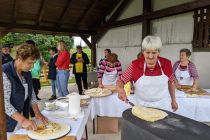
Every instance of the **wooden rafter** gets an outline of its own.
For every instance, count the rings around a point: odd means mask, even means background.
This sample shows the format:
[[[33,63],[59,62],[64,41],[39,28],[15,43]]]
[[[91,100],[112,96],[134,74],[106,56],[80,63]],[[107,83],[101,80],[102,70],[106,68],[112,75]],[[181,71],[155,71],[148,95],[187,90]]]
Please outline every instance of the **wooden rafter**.
[[[37,21],[37,25],[39,25],[41,22],[43,18],[45,10],[47,6],[48,0],[42,0],[41,7],[40,7]]]
[[[58,32],[63,33],[70,33],[68,34],[72,33],[79,34],[77,33],[87,34],[89,35],[96,34],[96,32],[92,30],[81,30],[73,28],[64,28],[52,27],[37,25],[20,24],[16,23],[17,24],[11,24],[3,22],[0,22],[0,27],[3,27],[11,29],[25,29],[32,30],[37,31],[35,30],[42,31]]]
[[[179,5],[167,8],[153,12],[147,14],[149,15],[146,15],[146,18],[153,19],[169,16],[179,14],[188,12],[193,11],[197,9],[205,7],[210,5],[210,0],[199,0],[195,1]]]
[[[79,19],[76,24],[77,29],[79,25],[80,26],[83,20],[89,17],[89,16],[91,12],[95,7],[95,6],[99,0],[94,0],[94,2],[88,7],[91,7],[87,9],[82,15]]]
[[[65,6],[65,7],[61,15],[58,20],[57,25],[59,28],[61,25],[63,20],[67,13],[68,9],[70,9],[71,4],[72,0],[68,0],[66,5]]]
[[[142,39],[146,36],[150,34],[150,19],[145,18],[142,23]],[[151,12],[151,0],[143,0],[143,15],[146,15]]]
[[[122,13],[124,10],[129,4],[132,0],[124,0],[117,9],[111,17],[109,18],[108,23],[115,21],[118,17],[119,19],[119,17]]]
[[[132,0],[123,0],[119,7],[117,9],[112,15],[109,19],[106,24],[112,23],[113,22],[121,15],[124,10],[129,4],[131,1]],[[97,41],[98,41],[104,36],[108,29],[103,29],[105,30],[101,30],[100,32],[97,36]]]
[[[195,1],[179,5],[167,8],[164,9],[151,12],[145,15],[140,15],[133,17],[117,21],[110,23],[108,23],[97,28],[99,30],[105,29],[108,28],[108,29],[123,26],[138,23],[143,21],[143,19],[155,19],[170,16],[179,14],[188,12],[193,11],[197,9],[205,7],[210,6],[210,0],[198,0],[200,1]]]
[[[14,1],[13,4],[13,18],[12,19],[13,23],[16,23],[17,18],[16,20],[17,16],[18,3],[17,5],[18,0],[12,0]]]
[[[80,33],[79,34],[79,35],[82,39],[87,45],[91,50],[93,48],[92,45],[85,35],[84,35]]]

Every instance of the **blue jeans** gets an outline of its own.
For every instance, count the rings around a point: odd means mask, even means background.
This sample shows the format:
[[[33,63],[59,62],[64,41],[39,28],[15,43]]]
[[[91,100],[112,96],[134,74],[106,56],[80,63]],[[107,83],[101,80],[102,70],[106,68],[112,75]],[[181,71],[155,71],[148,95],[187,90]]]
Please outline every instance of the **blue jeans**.
[[[58,81],[54,80],[51,80],[51,86],[52,92],[52,96],[56,96],[56,91],[57,83],[56,82]]]
[[[57,70],[57,74],[56,78],[58,91],[58,95],[59,97],[63,97],[69,94],[68,87],[69,72],[69,70]]]

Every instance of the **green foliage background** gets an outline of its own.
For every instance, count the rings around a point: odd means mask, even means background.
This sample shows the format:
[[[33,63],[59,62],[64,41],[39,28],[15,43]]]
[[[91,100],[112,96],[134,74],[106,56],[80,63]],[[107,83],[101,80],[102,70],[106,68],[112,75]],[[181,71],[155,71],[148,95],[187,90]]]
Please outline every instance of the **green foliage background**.
[[[72,38],[68,36],[60,36],[44,35],[40,34],[32,35],[34,34],[17,33],[9,33],[2,38],[0,38],[0,45],[7,44],[11,44],[15,46],[19,45],[25,42],[25,41],[30,39],[31,40],[35,41],[36,45],[39,49],[43,57],[46,61],[48,61],[50,57],[49,50],[49,48],[54,47],[56,47],[57,43],[62,40],[63,41],[66,43],[69,48],[69,51],[72,47],[73,49],[74,42],[73,38]]]

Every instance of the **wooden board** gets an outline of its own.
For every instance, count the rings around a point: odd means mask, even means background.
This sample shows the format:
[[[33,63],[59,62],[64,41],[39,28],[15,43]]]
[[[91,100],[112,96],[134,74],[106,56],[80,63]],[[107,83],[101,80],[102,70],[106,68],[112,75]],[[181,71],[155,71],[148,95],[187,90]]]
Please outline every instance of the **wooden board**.
[[[197,91],[191,92],[193,91],[188,91],[191,87],[192,89],[192,86],[184,85],[182,85],[180,89],[177,89],[184,92],[187,94],[191,94],[192,96],[192,94],[201,95],[207,95],[208,96],[209,95],[210,97],[210,94],[204,90],[200,88],[197,88]]]
[[[26,135],[14,134],[8,139],[11,140],[32,140]],[[63,137],[58,139],[59,140],[76,140],[76,137],[74,136],[67,136]]]

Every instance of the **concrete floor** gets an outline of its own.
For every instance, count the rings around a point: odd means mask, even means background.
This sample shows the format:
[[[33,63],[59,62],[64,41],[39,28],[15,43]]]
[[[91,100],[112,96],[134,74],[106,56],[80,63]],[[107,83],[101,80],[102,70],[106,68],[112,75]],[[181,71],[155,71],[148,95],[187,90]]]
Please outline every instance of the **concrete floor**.
[[[119,126],[119,131],[118,133],[110,134],[93,134],[93,124],[91,119],[89,118],[87,125],[88,129],[88,139],[91,140],[119,140],[121,139],[120,135],[121,135],[120,131],[120,127]],[[42,87],[40,91],[38,96],[43,100],[38,101],[38,103],[40,110],[43,110],[44,104],[49,99],[51,95],[51,87],[49,86],[44,86],[46,87]],[[77,88],[76,84],[70,84],[68,87],[70,93],[73,92],[78,91]],[[85,132],[83,135],[83,138],[85,138]]]

